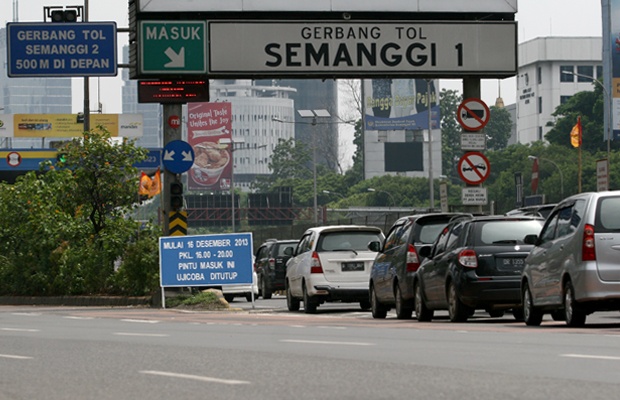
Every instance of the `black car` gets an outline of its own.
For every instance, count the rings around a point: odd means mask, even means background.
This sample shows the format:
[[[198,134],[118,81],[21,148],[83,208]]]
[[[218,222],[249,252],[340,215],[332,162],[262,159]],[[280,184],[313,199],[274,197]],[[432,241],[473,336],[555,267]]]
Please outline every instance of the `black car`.
[[[426,244],[432,244],[445,226],[454,219],[466,216],[471,218],[471,214],[445,213],[431,213],[403,217],[397,220],[390,229],[383,248],[374,250],[379,252],[371,268],[369,287],[369,291],[372,314],[374,318],[385,318],[387,313],[393,306],[396,310],[397,319],[406,319],[411,318],[414,306],[413,285],[413,278],[423,259],[418,254],[419,248]]]
[[[254,268],[257,274],[258,285],[260,294],[265,299],[270,299],[274,291],[285,290],[286,263],[291,256],[285,255],[285,250],[290,247],[292,251],[296,246],[299,240],[282,240],[270,239],[260,245],[255,255],[255,264]]]
[[[448,310],[451,322],[465,322],[478,308],[487,311],[491,317],[502,317],[507,310],[512,309],[515,318],[520,320],[524,317],[521,303],[520,280],[526,258],[533,246],[524,242],[525,236],[539,234],[544,222],[543,217],[529,216],[486,216],[459,220],[452,222],[442,231],[433,245],[422,247],[419,252],[421,256],[426,257],[414,278],[414,290],[416,318],[420,321],[431,321],[435,310]]]

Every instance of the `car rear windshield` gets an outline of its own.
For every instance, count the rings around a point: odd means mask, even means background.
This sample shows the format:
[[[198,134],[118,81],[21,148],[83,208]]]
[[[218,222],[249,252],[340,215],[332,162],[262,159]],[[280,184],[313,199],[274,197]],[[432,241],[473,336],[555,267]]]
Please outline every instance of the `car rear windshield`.
[[[540,232],[544,221],[540,220],[499,220],[497,221],[485,221],[480,228],[479,242],[484,245],[497,244],[523,244],[525,236],[533,234],[538,235]]]
[[[599,199],[599,203],[597,209],[598,210],[596,218],[596,231],[601,233],[608,232],[616,232],[620,231],[620,197],[604,197]]]
[[[376,231],[339,231],[337,232],[331,232],[323,233],[317,245],[317,252],[326,251],[350,250],[363,251],[368,251],[368,244],[373,241],[381,241],[380,234]]]
[[[447,225],[449,221],[445,220],[447,221],[435,222],[429,223],[425,225],[422,225],[419,232],[419,236],[416,241],[422,243],[428,244],[433,243],[438,236],[442,229]]]

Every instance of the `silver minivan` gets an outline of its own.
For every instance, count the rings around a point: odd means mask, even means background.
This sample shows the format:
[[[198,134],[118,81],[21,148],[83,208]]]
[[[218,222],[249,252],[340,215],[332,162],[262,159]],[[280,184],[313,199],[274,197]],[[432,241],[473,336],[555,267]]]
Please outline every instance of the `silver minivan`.
[[[551,313],[554,320],[565,320],[568,326],[584,326],[587,315],[597,311],[620,310],[620,190],[594,193],[583,193],[566,198],[555,207],[547,219],[540,235],[531,237],[526,240],[535,245],[526,259],[521,282],[521,289],[525,323],[529,325],[541,325],[544,313]]]

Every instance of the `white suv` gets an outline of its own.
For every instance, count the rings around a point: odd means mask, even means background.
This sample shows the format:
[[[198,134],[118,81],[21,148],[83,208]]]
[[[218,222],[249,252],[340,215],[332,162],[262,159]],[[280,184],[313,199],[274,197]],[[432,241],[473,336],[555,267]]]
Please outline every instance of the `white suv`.
[[[286,283],[287,306],[290,311],[298,311],[303,300],[305,313],[314,313],[319,305],[325,302],[359,302],[363,310],[370,310],[369,291],[369,276],[372,265],[377,253],[369,250],[368,246],[370,242],[383,242],[384,236],[380,228],[368,226],[348,225],[338,225],[309,228],[303,235],[287,264]]]

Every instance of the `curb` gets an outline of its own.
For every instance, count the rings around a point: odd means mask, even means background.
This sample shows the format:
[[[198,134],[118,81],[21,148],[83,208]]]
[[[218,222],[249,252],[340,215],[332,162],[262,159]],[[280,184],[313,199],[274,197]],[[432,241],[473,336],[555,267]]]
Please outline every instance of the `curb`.
[[[47,297],[29,296],[0,296],[0,305],[32,305],[43,306],[47,305],[52,306],[117,306],[121,307],[126,306],[146,306],[151,307],[155,306],[154,298],[149,296],[141,297],[105,296],[51,296]]]

